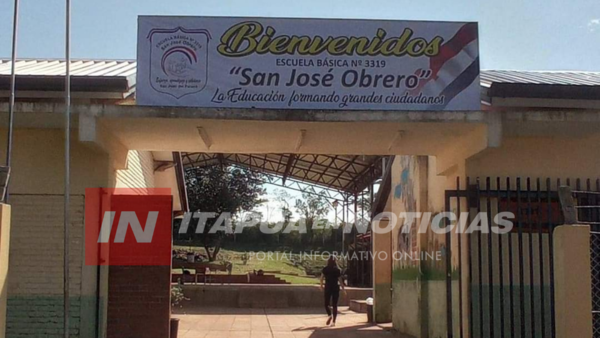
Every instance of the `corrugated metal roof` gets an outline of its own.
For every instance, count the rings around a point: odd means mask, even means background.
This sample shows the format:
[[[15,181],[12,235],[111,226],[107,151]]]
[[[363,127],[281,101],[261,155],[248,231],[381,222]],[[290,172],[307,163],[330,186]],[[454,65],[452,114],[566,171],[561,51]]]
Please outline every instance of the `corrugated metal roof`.
[[[123,99],[131,96],[135,93],[136,76],[136,62],[132,60],[77,60],[71,60],[71,70],[72,78],[71,87],[75,97],[80,98],[111,99]],[[19,59],[16,63],[16,72],[19,77],[16,86],[21,98],[48,97],[63,91],[64,85],[63,78],[66,72],[65,61],[58,59]],[[0,96],[6,97],[10,84],[11,61],[7,59],[0,59]],[[41,96],[39,92],[47,93]]]
[[[185,168],[202,167],[212,166],[216,164],[228,164],[259,171],[271,175],[282,177],[284,186],[288,178],[295,181],[318,185],[328,188],[353,193],[362,191],[383,174],[381,156],[359,156],[337,155],[307,154],[234,154],[202,153],[182,153],[182,162]],[[291,181],[289,186],[295,186]]]
[[[482,86],[489,87],[494,83],[527,84],[559,85],[580,86],[600,86],[600,72],[565,71],[527,71],[505,70],[481,70],[480,82]]]
[[[71,65],[71,75],[76,76],[103,77],[135,77],[136,69],[136,62],[132,60],[72,60]],[[22,59],[17,61],[16,66],[16,71],[17,75],[32,76],[64,76],[66,71],[65,61],[56,59]],[[0,59],[0,75],[11,75],[11,63],[9,59]]]
[[[600,86],[600,72],[566,71],[529,71],[507,70],[482,70],[480,79],[482,85],[488,87],[493,83],[543,84],[556,85]],[[71,65],[72,75],[77,76],[95,76],[134,77],[136,73],[136,60],[73,60]],[[64,61],[57,59],[19,59],[17,63],[17,75],[64,76],[65,72]],[[0,75],[10,75],[11,68],[9,59],[0,59]]]
[[[581,108],[600,107],[600,72],[568,71],[529,71],[507,70],[481,70],[480,81],[482,89],[482,101],[496,106],[513,104],[531,107],[560,107]],[[122,98],[133,97],[136,86],[136,68],[137,64],[135,60],[72,60],[71,70],[73,75],[72,90],[82,97],[107,98]],[[64,86],[65,62],[59,59],[19,59],[16,70],[22,80],[17,82],[17,89],[21,94],[36,97],[41,92],[60,92]],[[11,63],[9,59],[0,59],[0,95],[6,95],[10,82]],[[569,100],[568,105],[564,102],[556,102],[556,100]],[[523,101],[523,99],[533,99],[538,101]],[[508,98],[519,102],[507,102]]]

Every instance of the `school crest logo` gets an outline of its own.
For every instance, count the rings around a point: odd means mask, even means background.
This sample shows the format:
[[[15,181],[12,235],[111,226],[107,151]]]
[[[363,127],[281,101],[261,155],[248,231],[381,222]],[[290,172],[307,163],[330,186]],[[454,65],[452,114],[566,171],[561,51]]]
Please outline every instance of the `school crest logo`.
[[[210,33],[204,29],[188,29],[181,27],[170,29],[153,29],[148,36],[150,43],[150,63],[151,63],[149,80],[152,87],[156,91],[170,95],[178,99],[190,94],[201,92],[207,86],[208,72],[208,45],[211,38]]]

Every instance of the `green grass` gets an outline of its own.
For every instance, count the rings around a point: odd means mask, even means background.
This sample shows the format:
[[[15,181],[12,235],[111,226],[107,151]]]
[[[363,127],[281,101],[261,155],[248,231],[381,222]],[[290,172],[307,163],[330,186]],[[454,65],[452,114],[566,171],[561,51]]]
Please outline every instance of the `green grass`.
[[[176,269],[172,269],[172,274],[183,274],[183,269],[179,269],[180,268]],[[188,269],[188,270],[192,275],[196,273],[195,269]]]
[[[229,250],[221,249],[216,264],[220,261],[228,261],[233,263],[233,267],[232,274],[244,274],[255,271],[262,270],[269,274],[273,274],[282,279],[292,284],[310,284],[314,285],[319,283],[319,277],[307,276],[305,270],[302,266],[295,266],[290,259],[290,254],[281,252],[267,252],[253,255],[249,255],[248,261],[244,265],[242,258],[244,251]],[[205,253],[204,248],[198,247],[191,248],[187,246],[174,246],[175,250],[181,249],[186,250],[192,249],[196,252]],[[174,269],[173,273],[181,273],[181,269]],[[320,264],[320,262],[316,262],[313,264]]]
[[[275,275],[280,278],[284,280],[289,283],[299,285],[318,285],[319,283],[319,279],[314,277],[291,276],[288,275],[276,274]]]

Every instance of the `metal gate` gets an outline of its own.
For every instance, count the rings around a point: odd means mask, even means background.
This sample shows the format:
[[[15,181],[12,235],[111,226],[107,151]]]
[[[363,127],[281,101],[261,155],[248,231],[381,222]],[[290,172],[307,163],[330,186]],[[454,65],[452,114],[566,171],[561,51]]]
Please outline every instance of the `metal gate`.
[[[507,232],[502,234],[477,230],[460,234],[454,229],[446,234],[448,252],[446,256],[447,319],[449,337],[524,337],[555,337],[553,249],[553,232],[555,227],[564,223],[559,200],[558,187],[564,184],[570,185],[570,181],[543,179],[488,178],[467,179],[463,185],[457,177],[455,190],[445,192],[446,211],[465,214],[466,223],[462,227],[467,231],[475,219],[495,226],[495,217],[504,212],[514,213],[512,230],[503,226],[496,228]],[[598,267],[600,272],[600,257]]]

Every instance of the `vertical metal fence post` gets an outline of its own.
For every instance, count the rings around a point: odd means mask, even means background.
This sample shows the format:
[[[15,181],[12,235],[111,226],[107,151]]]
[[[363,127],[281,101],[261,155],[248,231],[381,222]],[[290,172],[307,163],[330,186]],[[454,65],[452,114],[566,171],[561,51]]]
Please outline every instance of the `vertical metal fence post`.
[[[70,61],[71,18],[71,0],[66,0],[66,25],[65,48],[65,64],[66,68],[65,77],[65,111],[64,115],[65,141],[65,159],[64,210],[64,269],[63,273],[64,299],[64,337],[69,338],[69,332],[70,299],[69,288],[69,249],[70,199],[70,112],[71,96]]]
[[[364,258],[362,249],[361,249],[359,270],[360,272],[360,282],[362,287],[364,287],[365,283],[364,273],[365,269],[364,262],[365,264],[365,258]],[[361,193],[361,218],[360,220],[362,224],[365,220],[364,215],[365,202],[365,198],[364,189]],[[364,241],[364,236],[363,236],[361,241]]]
[[[12,150],[14,110],[15,102],[16,80],[17,45],[18,31],[19,1],[20,0],[15,0],[14,5],[13,25],[12,40],[11,65],[10,94],[8,112],[8,131],[7,140],[6,163],[7,168],[11,166]],[[4,202],[7,202],[9,197],[9,181],[6,182],[5,196],[1,196]]]
[[[462,268],[462,237],[465,230],[467,229],[462,227],[461,219],[461,208],[460,185],[460,177],[457,177],[456,182],[456,191],[457,223],[457,227],[458,261],[458,279],[459,297],[458,301],[459,311],[459,337],[464,338],[463,315],[463,283],[462,279],[463,275]]]
[[[358,259],[357,252],[357,239],[358,227],[357,229],[358,221],[358,193],[354,192],[354,215],[353,238],[353,257],[357,257]],[[353,270],[355,275],[354,286],[356,286],[357,285],[359,280],[357,274],[359,270],[358,262],[354,260],[353,266]]]
[[[453,320],[452,289],[452,272],[451,249],[451,238],[452,236],[451,231],[445,231],[445,245],[446,249],[445,254],[446,276],[445,280],[446,282],[446,304],[447,308],[446,310],[447,332],[448,330],[447,337],[449,338],[453,337]],[[445,203],[444,212],[450,212],[450,204],[451,206],[450,198],[446,198]],[[446,216],[444,219],[444,228],[447,229],[450,225],[449,219]],[[419,256],[421,254],[418,250]]]
[[[494,307],[493,272],[493,232],[488,229],[487,249],[488,261],[488,296],[489,302],[488,306],[489,314],[489,321],[490,337],[494,338],[495,336],[494,331],[495,333],[494,316],[496,315]],[[486,181],[486,205],[487,221],[488,227],[492,225],[491,195],[491,178],[487,176]]]
[[[342,258],[345,258],[345,235],[346,219],[346,201],[345,198],[342,202],[342,223],[343,225],[341,233],[342,233],[341,244],[341,254]],[[346,263],[347,265],[347,260]]]

